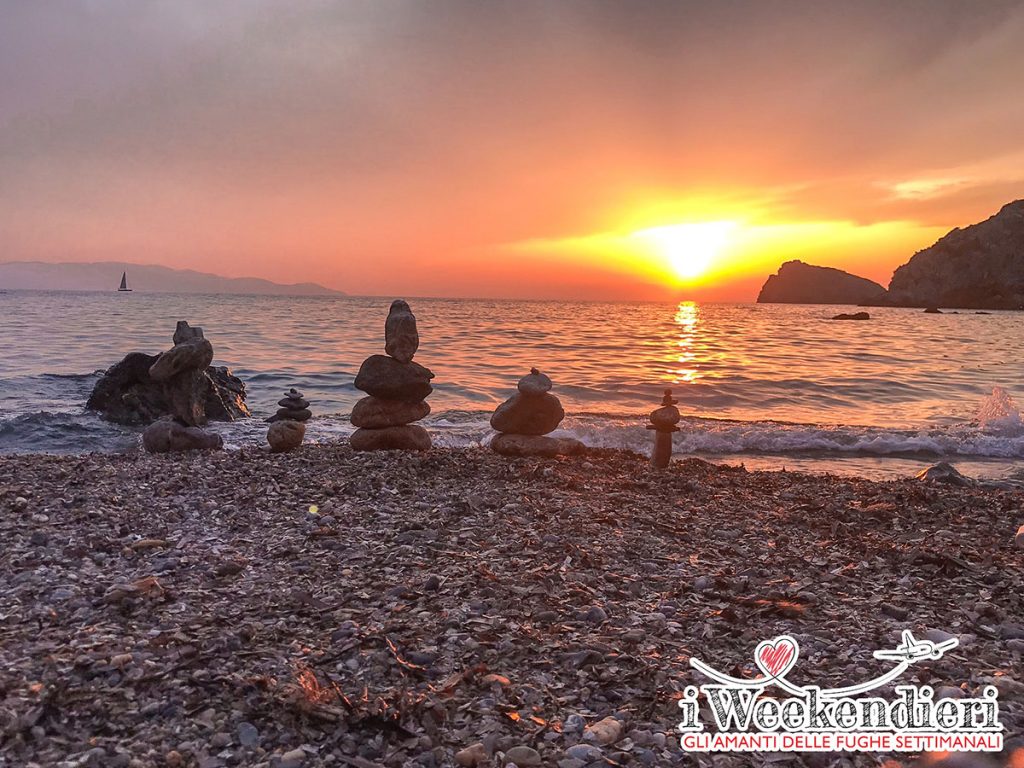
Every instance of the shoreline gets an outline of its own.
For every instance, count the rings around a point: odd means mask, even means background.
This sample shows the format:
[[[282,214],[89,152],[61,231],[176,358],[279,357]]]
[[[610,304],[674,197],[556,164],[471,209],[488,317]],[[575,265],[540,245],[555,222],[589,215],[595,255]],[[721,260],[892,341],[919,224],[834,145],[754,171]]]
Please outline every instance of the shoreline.
[[[747,671],[759,640],[788,632],[801,641],[800,680],[844,685],[878,672],[870,651],[895,645],[901,629],[949,631],[963,642],[956,653],[917,668],[916,681],[971,692],[995,680],[1009,754],[1024,730],[1022,555],[1013,542],[1024,500],[1020,490],[742,470],[688,458],[656,472],[638,455],[603,449],[565,460],[507,459],[479,449],[357,454],[343,445],[310,445],[286,455],[251,449],[188,455],[0,456],[0,524],[6,543],[1,566],[10,607],[3,626],[3,752],[20,762],[54,765],[444,766],[478,742],[490,766],[515,746],[535,750],[545,766],[586,755],[627,765],[678,765],[677,698],[686,685],[701,683],[688,665],[691,655]],[[610,716],[621,719],[620,739],[589,753],[578,729]],[[762,756],[730,757],[730,764],[762,765]],[[858,755],[853,764],[877,764],[872,755]],[[817,766],[835,756],[804,756]]]

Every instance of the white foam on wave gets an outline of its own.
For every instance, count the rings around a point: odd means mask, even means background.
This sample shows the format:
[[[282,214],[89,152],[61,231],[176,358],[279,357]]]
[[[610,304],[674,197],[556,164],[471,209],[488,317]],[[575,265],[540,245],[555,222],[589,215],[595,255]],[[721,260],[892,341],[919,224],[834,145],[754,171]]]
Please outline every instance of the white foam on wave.
[[[1024,424],[1022,420],[1020,411],[1007,391],[999,386],[995,386],[992,391],[991,395],[982,402],[978,412],[979,429],[987,433],[1006,434],[1019,434],[1024,432]]]

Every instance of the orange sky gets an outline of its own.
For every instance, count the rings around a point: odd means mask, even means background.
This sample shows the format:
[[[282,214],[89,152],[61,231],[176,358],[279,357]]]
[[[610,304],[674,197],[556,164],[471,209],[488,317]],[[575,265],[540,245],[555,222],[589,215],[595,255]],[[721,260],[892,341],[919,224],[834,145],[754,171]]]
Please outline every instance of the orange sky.
[[[5,9],[0,38],[0,84],[0,260],[128,260],[289,282],[312,280],[356,294],[657,299],[746,300],[788,258],[841,267],[886,284],[894,268],[949,229],[985,218],[1024,193],[1024,105],[1018,81],[1024,66],[1024,8],[1019,3],[917,2],[533,2],[201,2],[147,3],[115,0],[105,3],[19,3]],[[704,274],[684,281],[671,263],[691,234],[666,244],[634,233],[701,222],[729,222]]]

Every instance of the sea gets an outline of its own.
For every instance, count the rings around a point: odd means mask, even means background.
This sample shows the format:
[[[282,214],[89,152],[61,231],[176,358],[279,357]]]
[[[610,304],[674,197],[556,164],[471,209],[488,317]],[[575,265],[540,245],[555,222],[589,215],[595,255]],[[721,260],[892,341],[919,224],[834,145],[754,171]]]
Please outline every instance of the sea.
[[[659,406],[664,388],[671,388],[684,417],[674,441],[676,454],[759,469],[786,469],[887,479],[912,475],[939,461],[949,461],[969,477],[1024,482],[1024,422],[1014,398],[1024,402],[1024,333],[1021,314],[1007,312],[926,314],[917,309],[871,308],[868,321],[832,321],[837,306],[675,303],[613,303],[407,298],[418,319],[421,345],[415,359],[435,372],[430,414],[423,423],[439,446],[485,446],[493,436],[488,417],[533,366],[550,375],[567,414],[556,434],[576,436],[589,446],[649,452],[653,435],[644,428],[649,412]],[[287,388],[296,387],[313,403],[307,441],[323,443],[342,441],[353,431],[347,416],[362,394],[352,386],[361,360],[384,350],[384,320],[393,297],[305,297],[13,291],[0,292],[0,453],[116,453],[140,450],[140,430],[106,422],[83,407],[102,371],[132,351],[155,353],[168,348],[178,319],[203,327],[215,350],[215,364],[227,365],[245,382],[253,419],[212,425],[230,447],[262,445],[268,417]]]

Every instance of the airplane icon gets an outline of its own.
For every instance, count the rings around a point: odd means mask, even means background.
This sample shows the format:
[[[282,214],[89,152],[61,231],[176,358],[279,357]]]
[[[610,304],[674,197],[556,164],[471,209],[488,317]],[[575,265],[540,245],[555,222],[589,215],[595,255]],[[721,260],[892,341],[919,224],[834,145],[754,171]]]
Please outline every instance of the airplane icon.
[[[872,653],[875,659],[911,663],[927,659],[936,660],[942,657],[944,653],[956,647],[960,643],[956,637],[936,643],[926,639],[917,640],[909,630],[903,630],[902,635],[902,643],[893,650],[879,650]]]

